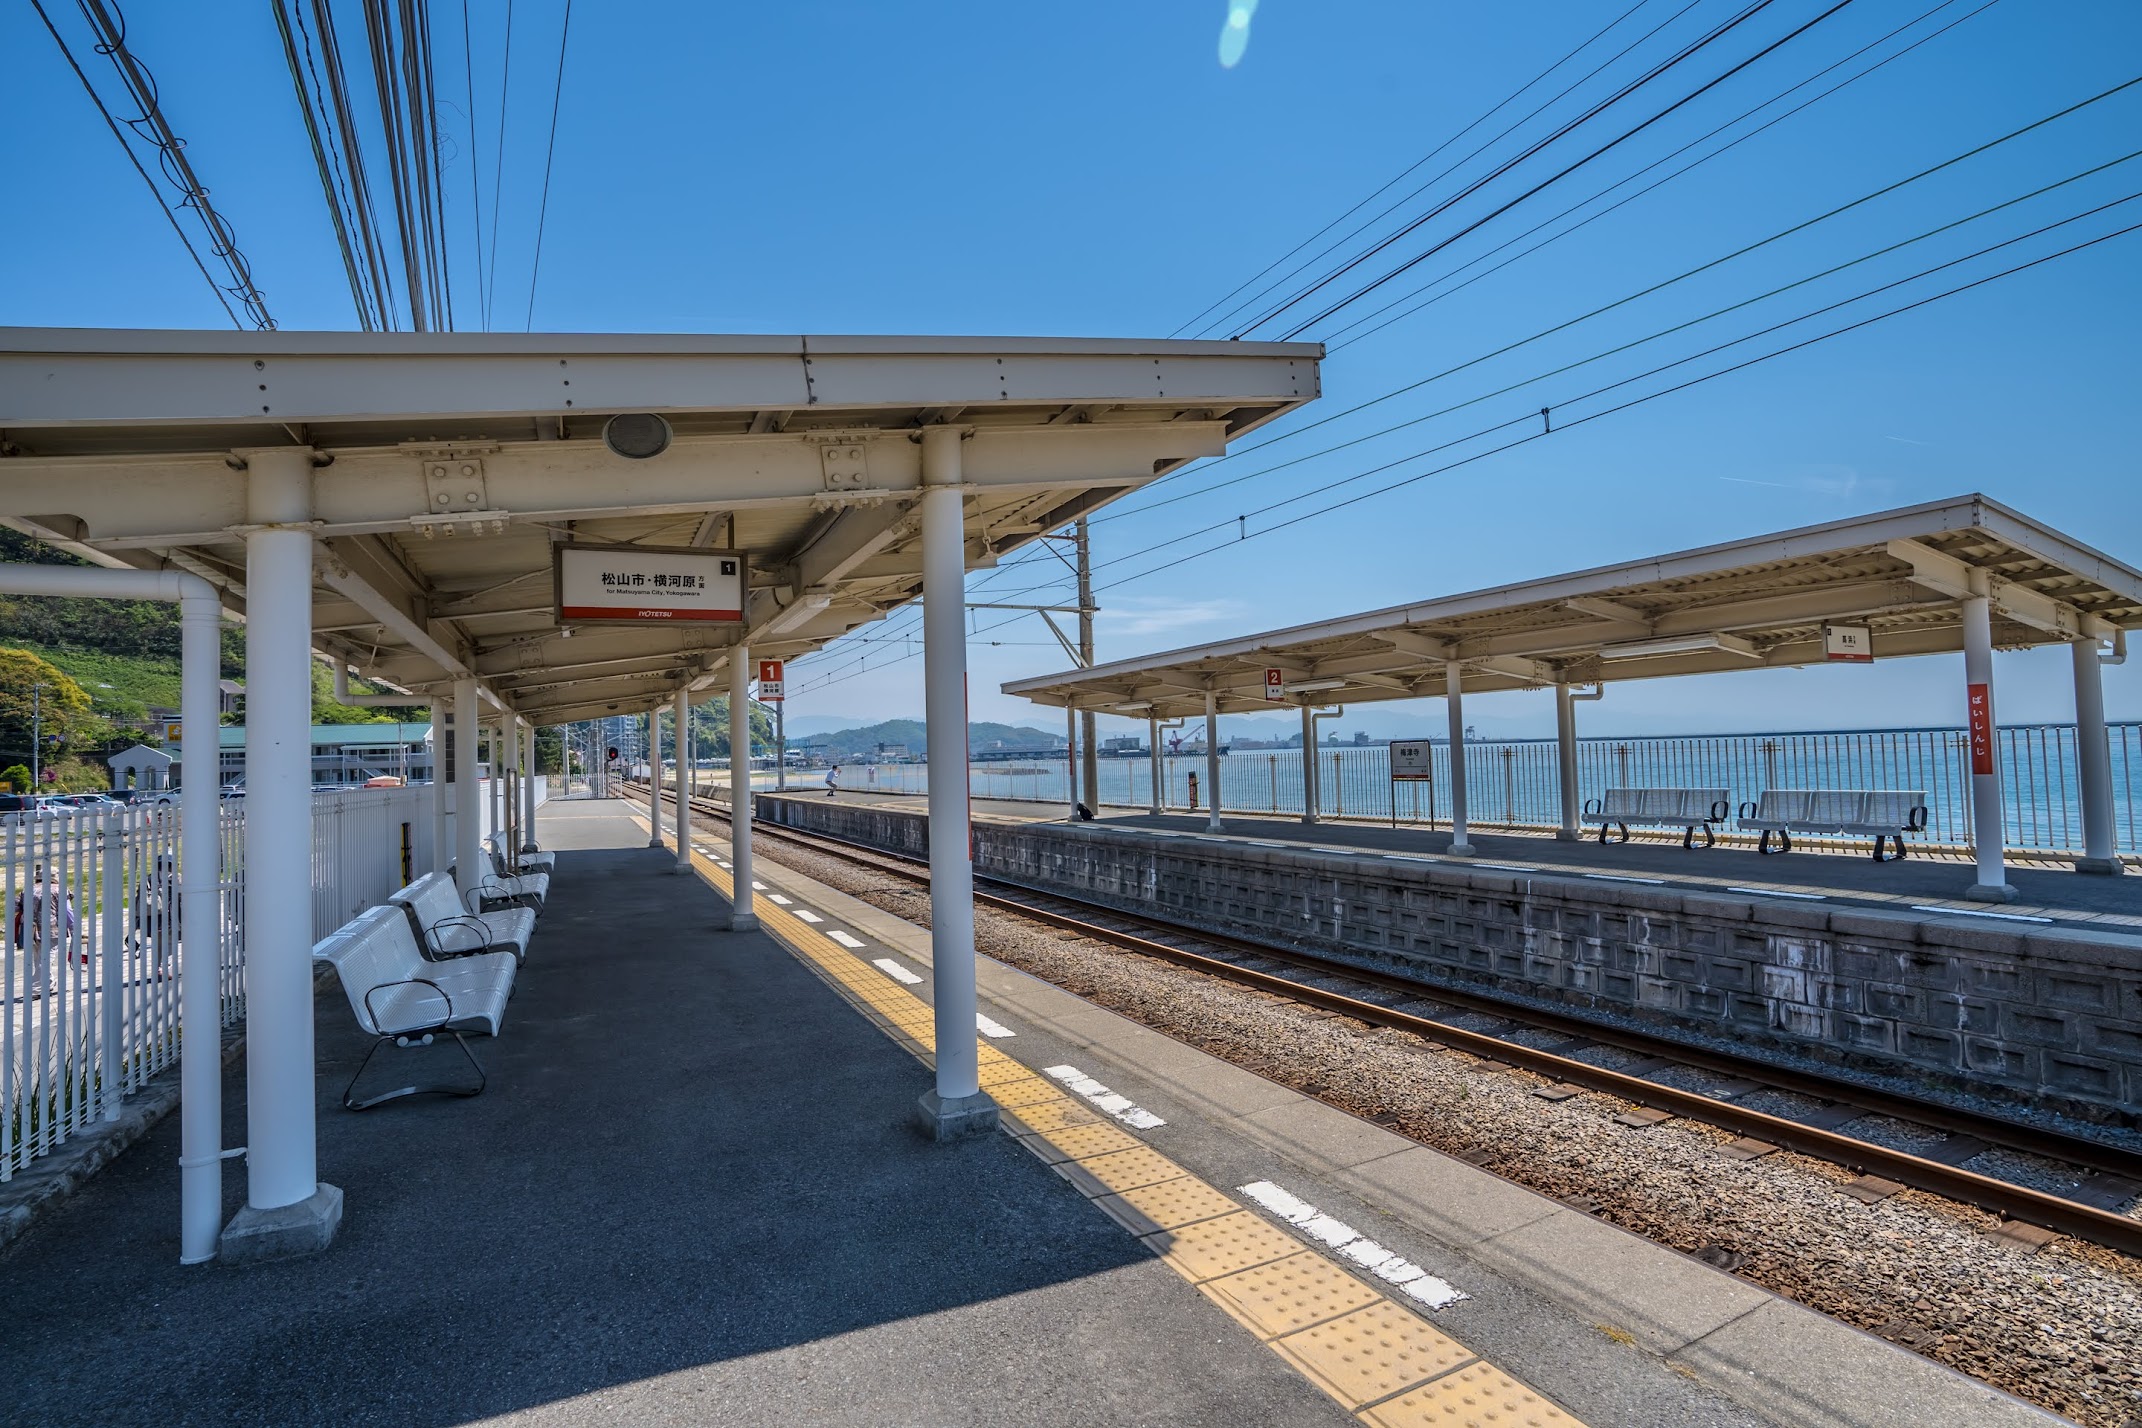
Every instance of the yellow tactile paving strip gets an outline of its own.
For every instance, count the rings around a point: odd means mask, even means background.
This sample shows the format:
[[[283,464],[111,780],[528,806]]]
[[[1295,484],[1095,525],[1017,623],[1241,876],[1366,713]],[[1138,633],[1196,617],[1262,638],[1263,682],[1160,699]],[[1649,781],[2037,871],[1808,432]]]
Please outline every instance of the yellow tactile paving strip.
[[[998,1101],[1006,1129],[1141,1240],[1185,1279],[1361,1421],[1379,1428],[1583,1428],[1582,1424],[1393,1300],[1078,1102],[1052,1082],[978,1038],[980,1081]],[[918,1058],[927,1061],[934,1046],[934,1013],[930,1006],[821,932],[760,895],[754,899],[762,929],[789,948]],[[694,867],[724,898],[733,896],[728,873],[695,848]]]

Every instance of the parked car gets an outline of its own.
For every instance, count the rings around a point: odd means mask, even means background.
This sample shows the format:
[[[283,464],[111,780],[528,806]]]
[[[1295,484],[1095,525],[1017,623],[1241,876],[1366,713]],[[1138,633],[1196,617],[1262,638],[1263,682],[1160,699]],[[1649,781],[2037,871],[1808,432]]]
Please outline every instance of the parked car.
[[[36,796],[11,793],[0,793],[0,814],[9,814],[29,812],[36,807]]]

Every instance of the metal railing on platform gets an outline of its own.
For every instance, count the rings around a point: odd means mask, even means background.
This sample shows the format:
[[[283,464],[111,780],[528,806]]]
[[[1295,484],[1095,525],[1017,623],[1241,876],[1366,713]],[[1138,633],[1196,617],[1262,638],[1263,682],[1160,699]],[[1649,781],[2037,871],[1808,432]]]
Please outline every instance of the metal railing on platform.
[[[1596,797],[1607,787],[1727,787],[1735,804],[1754,801],[1767,788],[1925,789],[1930,821],[1917,845],[1965,851],[1975,844],[1966,731],[1924,729],[1585,739],[1578,744],[1580,800]],[[2006,726],[1998,731],[2006,798],[2006,846],[2019,852],[2078,853],[2083,843],[2074,725]],[[1383,744],[1319,747],[1319,816],[1437,827],[1449,823],[1449,745],[1433,745],[1431,779],[1393,785]],[[1470,740],[1466,747],[1469,817],[1474,825],[1544,833],[1559,824],[1559,790],[1555,741]],[[1221,804],[1227,812],[1301,814],[1300,749],[1234,749],[1221,759]],[[1069,786],[1061,752],[1019,761],[976,763],[968,773],[974,798],[1067,803]],[[2109,726],[2116,843],[2121,854],[2142,855],[2142,722]],[[1151,760],[1143,754],[1100,759],[1100,796],[1106,807],[1141,808],[1152,805]],[[843,788],[908,794],[927,791],[923,764],[853,765],[842,773]],[[1206,779],[1205,756],[1198,752],[1163,755],[1161,807],[1186,810],[1190,775]],[[1838,840],[1797,840],[1817,849]]]
[[[0,944],[0,989],[6,996],[0,1027],[0,1181],[97,1122],[117,1119],[121,1101],[175,1061],[180,1045],[179,973],[190,950],[180,941],[180,806],[136,804],[0,816],[0,902],[7,923]],[[313,800],[312,888],[315,936],[321,937],[431,867],[431,787],[421,786],[319,793]],[[244,1017],[244,801],[227,798],[219,807],[220,855],[217,975],[222,1025],[230,1026]]]

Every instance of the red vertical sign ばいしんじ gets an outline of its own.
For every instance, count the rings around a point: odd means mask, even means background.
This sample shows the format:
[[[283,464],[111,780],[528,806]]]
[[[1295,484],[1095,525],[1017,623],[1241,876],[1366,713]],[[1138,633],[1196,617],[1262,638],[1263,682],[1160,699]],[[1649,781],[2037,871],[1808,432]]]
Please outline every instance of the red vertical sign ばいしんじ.
[[[1969,732],[1972,775],[1992,775],[1995,771],[1993,748],[1994,738],[1992,723],[1989,684],[1973,683],[1968,686]]]

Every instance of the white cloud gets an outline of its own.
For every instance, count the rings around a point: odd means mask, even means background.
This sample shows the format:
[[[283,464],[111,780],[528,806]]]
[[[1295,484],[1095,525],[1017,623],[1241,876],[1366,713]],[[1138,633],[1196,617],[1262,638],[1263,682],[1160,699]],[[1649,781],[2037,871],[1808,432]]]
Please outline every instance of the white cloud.
[[[1224,598],[1194,600],[1125,596],[1115,598],[1096,615],[1097,632],[1112,637],[1133,638],[1159,635],[1217,625],[1227,625],[1236,630],[1243,630],[1248,606],[1242,601]]]

